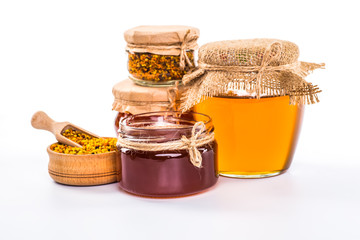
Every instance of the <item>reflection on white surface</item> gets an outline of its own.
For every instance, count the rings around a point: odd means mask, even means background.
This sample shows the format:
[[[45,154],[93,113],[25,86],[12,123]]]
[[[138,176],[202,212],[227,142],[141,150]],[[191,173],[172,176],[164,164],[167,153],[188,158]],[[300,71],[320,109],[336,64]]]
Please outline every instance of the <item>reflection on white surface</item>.
[[[206,192],[189,197],[169,199],[159,199],[143,198],[128,194],[120,190],[117,183],[91,187],[73,187],[55,183],[48,175],[46,161],[39,156],[33,156],[23,162],[23,167],[19,168],[15,160],[8,158],[6,169],[17,169],[17,176],[8,171],[1,175],[2,191],[8,194],[2,195],[0,204],[2,233],[6,236],[16,236],[12,239],[23,239],[30,236],[39,239],[46,239],[50,233],[58,231],[51,239],[76,238],[81,239],[85,237],[92,239],[111,237],[120,235],[125,238],[147,239],[151,235],[174,239],[185,239],[191,231],[191,237],[217,239],[241,233],[244,239],[263,239],[269,236],[277,236],[277,239],[308,239],[309,233],[315,239],[335,239],[342,236],[345,231],[349,239],[356,239],[360,236],[357,230],[359,211],[358,204],[360,200],[360,190],[357,185],[360,181],[358,169],[347,166],[339,167],[331,164],[303,163],[300,159],[296,159],[289,171],[281,176],[263,179],[234,179],[220,177],[218,184]],[[194,224],[202,230],[189,230]],[[67,230],[59,232],[59,225]],[[188,230],[177,232],[181,227]],[[16,231],[20,226],[23,231]],[[4,184],[7,180],[12,184]],[[159,225],[162,229],[159,234]]]

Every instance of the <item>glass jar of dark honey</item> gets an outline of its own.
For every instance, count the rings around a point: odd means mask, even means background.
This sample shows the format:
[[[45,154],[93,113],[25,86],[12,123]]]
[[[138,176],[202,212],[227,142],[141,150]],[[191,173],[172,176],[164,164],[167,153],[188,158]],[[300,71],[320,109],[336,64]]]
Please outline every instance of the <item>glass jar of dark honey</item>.
[[[120,182],[120,187],[125,191],[134,194],[149,197],[179,197],[198,193],[211,187],[218,181],[216,155],[217,147],[214,137],[214,128],[210,117],[206,115],[197,113],[163,112],[154,112],[129,116],[120,121],[120,125],[118,141],[118,147],[121,160],[122,172],[122,178]]]

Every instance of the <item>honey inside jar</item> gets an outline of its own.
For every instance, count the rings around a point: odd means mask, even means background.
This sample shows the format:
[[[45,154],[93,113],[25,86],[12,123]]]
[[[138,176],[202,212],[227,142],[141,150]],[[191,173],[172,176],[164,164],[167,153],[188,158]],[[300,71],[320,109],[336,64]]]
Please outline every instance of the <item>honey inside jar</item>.
[[[178,197],[185,196],[201,192],[211,187],[217,182],[218,178],[216,167],[216,157],[217,143],[213,140],[196,147],[201,157],[201,166],[196,167],[192,162],[189,149],[177,149],[159,150],[158,144],[170,144],[185,138],[191,138],[195,123],[194,119],[202,122],[206,125],[199,137],[202,138],[208,134],[212,133],[214,129],[210,118],[206,115],[195,113],[165,112],[154,112],[134,115],[123,119],[120,123],[120,137],[138,143],[147,143],[153,146],[147,150],[131,148],[131,144],[127,144],[123,146],[118,144],[122,168],[122,178],[120,182],[120,187],[125,191],[134,194],[149,197]]]
[[[303,114],[303,105],[289,105],[289,96],[282,96],[280,97],[265,97],[260,99],[233,97],[216,97],[210,98],[199,104],[194,107],[195,111],[209,115],[213,120],[215,128],[215,137],[218,143],[218,162],[219,174],[223,176],[245,178],[254,178],[274,176],[286,171],[290,165],[294,154],[299,133]]]

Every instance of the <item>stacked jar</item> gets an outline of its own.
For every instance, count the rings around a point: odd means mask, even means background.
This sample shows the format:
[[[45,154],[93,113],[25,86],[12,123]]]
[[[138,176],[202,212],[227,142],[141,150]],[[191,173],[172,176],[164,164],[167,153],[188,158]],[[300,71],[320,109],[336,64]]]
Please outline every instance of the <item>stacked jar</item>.
[[[128,69],[129,75],[128,79],[117,84],[113,88],[113,94],[115,98],[113,109],[118,112],[115,121],[115,130],[118,131],[119,126],[119,122],[122,118],[132,114],[136,114],[157,111],[177,111],[182,90],[180,85],[183,76],[191,69],[195,66],[194,55],[198,47],[197,42],[199,35],[199,29],[188,26],[139,26],[125,31],[124,38],[127,43],[126,50],[128,57]]]
[[[132,115],[151,112],[164,111],[177,111],[180,103],[179,99],[183,91],[183,86],[161,87],[147,87],[135,84],[132,80],[126,79],[113,86],[112,90],[114,98],[113,106],[113,110],[117,112],[115,120],[115,130],[118,134],[120,120],[124,118]]]
[[[143,196],[152,197],[178,197],[200,192],[214,185],[217,181],[218,177],[216,165],[216,143],[214,139],[213,127],[211,118],[203,114],[177,112],[183,90],[181,83],[183,76],[195,66],[194,56],[200,31],[196,28],[185,26],[140,26],[128,30],[123,34],[127,44],[128,64],[129,78],[118,83],[113,88],[114,101],[112,109],[118,112],[115,121],[115,129],[118,134],[118,151],[121,161],[122,171],[120,185],[124,191]]]
[[[136,84],[155,87],[168,86],[174,85],[175,82],[181,82],[183,75],[187,73],[194,65],[194,59],[195,51],[198,47],[197,42],[199,35],[199,31],[197,28],[185,26],[139,26],[126,31],[124,37],[127,43],[126,50],[128,54],[128,64],[129,78],[133,80]]]

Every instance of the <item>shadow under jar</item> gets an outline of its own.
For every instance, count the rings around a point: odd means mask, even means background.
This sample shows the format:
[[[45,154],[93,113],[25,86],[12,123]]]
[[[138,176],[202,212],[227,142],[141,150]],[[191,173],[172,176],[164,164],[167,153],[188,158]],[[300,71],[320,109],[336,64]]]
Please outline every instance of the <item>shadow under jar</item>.
[[[139,150],[120,144],[120,138],[124,139],[131,142],[149,144],[161,144],[172,143],[186,137],[188,140],[194,135],[194,131],[199,134],[197,140],[202,139],[213,133],[214,128],[210,117],[197,113],[184,113],[180,115],[180,112],[155,112],[135,115],[124,118],[120,123],[120,131],[118,143],[119,153],[121,157],[122,173],[122,178],[120,182],[120,187],[127,192],[138,195],[149,197],[179,197],[194,194],[200,192],[213,186],[218,181],[216,154],[217,144],[213,139],[205,144],[196,147],[201,156],[201,166],[195,166],[191,160],[189,149],[179,150]],[[198,121],[204,122],[203,128],[196,128]]]

